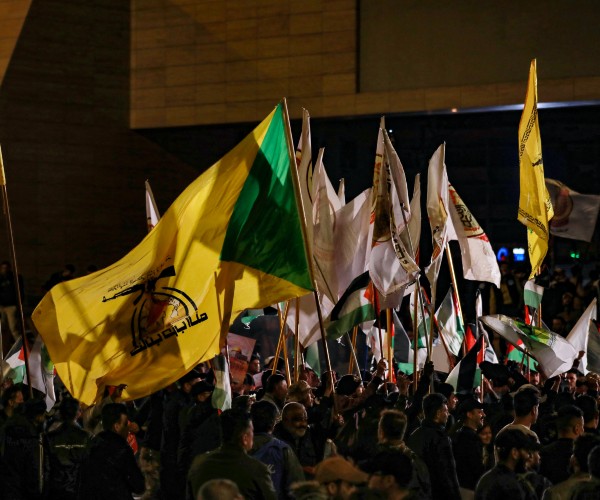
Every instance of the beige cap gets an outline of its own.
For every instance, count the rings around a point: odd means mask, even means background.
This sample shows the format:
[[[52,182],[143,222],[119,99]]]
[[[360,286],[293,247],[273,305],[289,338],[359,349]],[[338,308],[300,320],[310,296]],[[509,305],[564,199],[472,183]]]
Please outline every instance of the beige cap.
[[[368,474],[362,471],[340,456],[334,456],[326,459],[317,465],[315,478],[319,483],[324,484],[341,480],[345,481],[352,484],[360,484],[368,481]]]

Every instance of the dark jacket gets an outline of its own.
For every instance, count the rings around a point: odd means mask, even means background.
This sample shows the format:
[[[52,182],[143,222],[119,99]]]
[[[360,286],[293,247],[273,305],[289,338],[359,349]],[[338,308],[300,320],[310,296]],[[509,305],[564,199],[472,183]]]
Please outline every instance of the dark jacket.
[[[291,491],[291,485],[296,482],[304,481],[305,477],[300,463],[294,452],[289,445],[267,433],[256,433],[254,436],[254,443],[253,448],[250,453],[253,457],[259,460],[267,466],[271,475],[271,478],[279,500],[293,498]]]
[[[570,460],[573,450],[573,439],[567,438],[561,438],[554,442],[541,448],[540,453],[540,473],[548,479],[554,484],[564,481],[569,478],[570,474],[569,468],[570,466]]]
[[[73,422],[64,422],[56,429],[46,434],[44,441],[45,454],[44,467],[44,492],[46,500],[54,499],[73,500],[77,498],[81,466],[87,458],[91,441],[91,435]]]
[[[468,427],[462,426],[454,435],[452,440],[454,457],[456,462],[456,470],[458,479],[460,486],[466,489],[474,490],[478,481],[485,471],[483,460],[483,446],[476,432],[472,429]]]
[[[218,417],[218,410],[214,409],[210,399],[202,403],[198,403],[188,408],[183,408],[180,414],[179,423],[181,434],[179,441],[177,460],[178,468],[186,476],[193,459],[196,455],[212,451],[220,446],[221,442],[221,432]]]
[[[137,464],[132,450],[125,439],[114,432],[102,431],[91,442],[89,455],[83,466],[79,499],[84,500],[132,500],[132,493],[142,493],[145,489],[144,478]]]
[[[17,413],[8,419],[4,429],[0,446],[2,453],[0,464],[0,484],[1,498],[5,500],[36,500],[41,498],[41,451],[42,447],[40,433],[37,426],[21,414]]]
[[[451,442],[445,431],[444,427],[425,419],[409,438],[407,444],[425,463],[429,471],[432,490],[432,499],[437,500],[452,500],[461,498],[459,488]]]
[[[498,464],[493,468],[482,476],[477,485],[475,491],[475,500],[536,500],[535,494],[528,489],[515,473],[503,464]]]
[[[408,485],[410,492],[410,497],[412,500],[431,499],[431,482],[428,469],[423,460],[413,451],[405,445],[393,445],[386,443],[377,445],[377,452],[397,451],[402,453],[410,459],[413,467],[412,477]]]
[[[199,490],[203,484],[212,479],[229,479],[235,483],[246,500],[275,500],[277,496],[271,478],[270,473],[266,465],[248,455],[241,447],[230,444],[223,444],[220,448],[210,453],[196,456],[191,465],[187,480],[187,486],[186,499],[195,500]]]
[[[312,479],[314,474],[313,470],[316,465],[323,460],[325,440],[316,435],[312,426],[308,426],[305,435],[300,438],[296,438],[292,435],[283,427],[282,422],[276,425],[273,435],[289,445],[295,453],[308,479]]]

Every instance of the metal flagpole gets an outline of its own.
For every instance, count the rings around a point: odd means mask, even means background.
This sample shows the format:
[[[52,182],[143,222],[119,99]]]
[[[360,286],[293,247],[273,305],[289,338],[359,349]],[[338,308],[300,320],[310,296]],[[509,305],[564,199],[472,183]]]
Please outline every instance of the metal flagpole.
[[[3,161],[1,147],[0,149],[0,184],[2,188],[4,207],[4,211],[6,216],[7,232],[11,254],[13,275],[15,284],[17,299],[17,305],[20,321],[22,339],[23,339],[24,360],[29,389],[30,398],[33,398],[32,382],[30,374],[29,361],[30,350],[26,334],[23,307],[21,293],[14,240],[12,226],[9,203],[4,166]]]

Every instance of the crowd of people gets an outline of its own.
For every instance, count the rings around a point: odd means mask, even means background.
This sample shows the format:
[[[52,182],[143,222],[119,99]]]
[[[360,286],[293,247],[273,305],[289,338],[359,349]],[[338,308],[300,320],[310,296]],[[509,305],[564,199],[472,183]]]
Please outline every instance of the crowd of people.
[[[583,374],[577,367],[548,380],[522,363],[502,362],[484,373],[483,387],[458,394],[429,360],[415,381],[382,358],[357,374],[319,373],[303,362],[297,372],[286,373],[286,362],[273,356],[264,359],[255,351],[243,383],[232,386],[231,408],[221,411],[213,403],[216,378],[209,362],[200,364],[174,384],[141,400],[122,402],[124,386],[108,387],[102,400],[89,408],[72,398],[56,378],[57,403],[49,412],[43,398],[30,395],[30,387],[4,379],[0,417],[0,499],[190,499],[448,499],[575,500],[600,498],[599,375],[592,373]],[[564,285],[561,277],[553,277],[562,300],[567,292],[586,301],[593,287]],[[498,300],[519,302],[510,293],[513,277],[505,270]],[[563,309],[552,316],[564,317],[567,324],[578,318],[564,316],[570,309],[561,299]]]

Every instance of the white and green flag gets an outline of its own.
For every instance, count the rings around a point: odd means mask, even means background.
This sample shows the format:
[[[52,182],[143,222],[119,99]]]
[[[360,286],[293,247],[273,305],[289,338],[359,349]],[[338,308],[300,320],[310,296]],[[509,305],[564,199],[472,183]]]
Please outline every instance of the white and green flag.
[[[441,333],[449,350],[456,356],[460,354],[465,332],[464,326],[458,308],[457,302],[454,298],[454,294],[452,288],[450,288],[436,313],[437,322]]]

